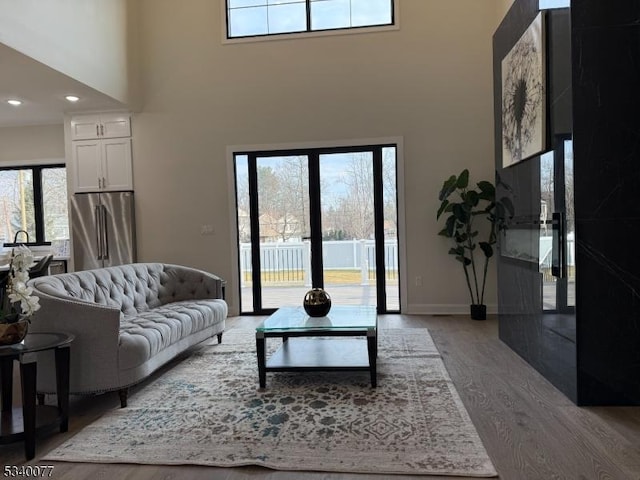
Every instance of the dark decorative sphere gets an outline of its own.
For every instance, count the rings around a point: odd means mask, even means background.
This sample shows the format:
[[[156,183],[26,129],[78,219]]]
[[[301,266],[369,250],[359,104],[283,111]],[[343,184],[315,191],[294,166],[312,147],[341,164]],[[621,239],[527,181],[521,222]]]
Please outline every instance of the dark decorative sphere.
[[[319,317],[326,316],[329,312],[331,308],[331,299],[327,292],[320,288],[314,288],[305,294],[303,305],[307,314],[312,317]]]

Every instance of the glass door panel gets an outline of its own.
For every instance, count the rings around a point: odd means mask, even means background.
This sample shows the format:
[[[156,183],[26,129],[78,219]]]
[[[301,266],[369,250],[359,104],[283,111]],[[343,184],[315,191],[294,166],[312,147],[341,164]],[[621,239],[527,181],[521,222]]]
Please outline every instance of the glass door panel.
[[[311,285],[310,243],[308,239],[310,234],[309,187],[309,161],[306,155],[257,157],[256,163],[258,198],[258,214],[262,303],[263,309],[274,309],[283,306],[297,306],[301,304],[304,295]]]
[[[555,185],[555,171],[554,152],[552,151],[540,156],[540,189],[541,193],[540,218],[539,257],[539,268],[542,278],[542,304],[543,310],[550,311],[555,311],[557,308],[557,279],[553,274],[552,270],[554,254],[554,249],[558,245],[554,245],[553,228],[553,214],[556,210],[556,201],[554,183]]]
[[[566,303],[568,307],[575,307],[575,266],[575,227],[573,177],[573,147],[572,140],[566,140],[564,143],[564,153],[565,151],[564,164],[565,198],[566,206],[566,260],[567,294]]]
[[[389,311],[400,311],[399,282],[398,222],[397,187],[397,174],[396,170],[397,162],[397,147],[384,147],[382,151],[382,172],[383,194],[383,208],[385,275],[385,286],[386,306]]]
[[[247,155],[236,155],[235,160],[236,194],[237,224],[238,234],[239,268],[240,294],[241,311],[248,313],[254,312],[253,303],[253,273],[251,239],[251,221],[250,216],[251,208],[249,178],[249,160]]]
[[[323,266],[324,289],[329,293],[333,302],[345,305],[376,305],[376,261],[374,207],[373,152],[359,152],[323,154],[319,157]]]

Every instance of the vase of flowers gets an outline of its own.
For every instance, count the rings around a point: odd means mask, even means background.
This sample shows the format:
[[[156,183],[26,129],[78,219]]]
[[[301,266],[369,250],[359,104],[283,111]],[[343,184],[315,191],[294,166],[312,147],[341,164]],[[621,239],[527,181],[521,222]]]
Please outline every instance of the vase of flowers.
[[[0,345],[9,345],[21,342],[27,334],[30,318],[40,307],[38,297],[32,295],[32,288],[26,285],[29,278],[29,269],[35,264],[32,252],[24,244],[12,249],[9,268],[5,275],[0,280]]]

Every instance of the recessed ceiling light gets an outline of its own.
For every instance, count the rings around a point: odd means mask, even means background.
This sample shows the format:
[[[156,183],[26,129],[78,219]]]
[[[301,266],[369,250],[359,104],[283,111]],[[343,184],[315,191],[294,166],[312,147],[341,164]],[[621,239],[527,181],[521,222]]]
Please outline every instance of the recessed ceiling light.
[[[74,95],[68,95],[64,97],[70,102],[77,102],[79,99],[79,97]]]
[[[14,106],[18,106],[22,104],[22,101],[15,99],[10,99],[6,102]]]

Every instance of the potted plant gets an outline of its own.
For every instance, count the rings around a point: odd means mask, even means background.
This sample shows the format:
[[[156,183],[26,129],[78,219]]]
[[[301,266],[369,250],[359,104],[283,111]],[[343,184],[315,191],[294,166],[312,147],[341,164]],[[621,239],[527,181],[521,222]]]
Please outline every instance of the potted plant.
[[[32,289],[26,285],[29,278],[29,269],[35,264],[32,252],[23,245],[12,249],[10,265],[6,273],[0,280],[0,345],[19,343],[26,335],[30,318],[40,307],[38,297],[32,295]]]
[[[454,246],[447,252],[452,255],[462,264],[471,300],[470,310],[472,320],[486,320],[486,306],[484,302],[485,287],[489,261],[493,254],[498,232],[506,228],[506,212],[513,216],[513,207],[508,197],[496,202],[494,184],[488,181],[479,181],[475,188],[469,187],[469,172],[465,168],[458,176],[453,175],[445,181],[439,193],[440,206],[437,212],[437,220],[447,213],[445,226],[438,234],[453,240]],[[480,241],[480,232],[476,225],[481,221],[488,222],[485,239]],[[481,254],[482,260],[476,258]]]

